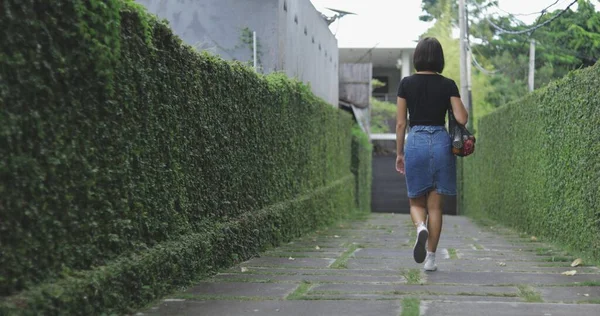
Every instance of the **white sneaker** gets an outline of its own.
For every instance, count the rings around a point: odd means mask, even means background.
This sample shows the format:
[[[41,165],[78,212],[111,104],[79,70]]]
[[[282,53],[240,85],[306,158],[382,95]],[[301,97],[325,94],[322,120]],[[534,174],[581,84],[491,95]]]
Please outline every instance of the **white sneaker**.
[[[417,228],[417,236],[413,251],[414,260],[418,263],[422,263],[425,259],[427,254],[426,248],[426,244],[428,237],[428,231],[426,226],[422,222]]]
[[[435,263],[435,253],[428,252],[425,260],[424,269],[426,271],[435,271],[437,270],[437,266]]]

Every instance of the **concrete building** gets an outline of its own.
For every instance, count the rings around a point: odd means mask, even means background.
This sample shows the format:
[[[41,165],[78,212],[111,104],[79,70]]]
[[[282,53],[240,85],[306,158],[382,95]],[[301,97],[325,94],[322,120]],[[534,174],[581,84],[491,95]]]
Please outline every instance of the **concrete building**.
[[[253,49],[253,32],[256,32],[258,71],[265,74],[277,71],[285,72],[289,77],[296,78],[310,85],[315,94],[334,106],[338,105],[338,51],[337,40],[322,17],[309,0],[136,0],[154,14],[169,21],[174,32],[181,37],[184,42],[201,50],[208,50],[228,60],[237,60],[251,64],[254,58]]]
[[[386,87],[378,88],[373,91],[372,96],[380,100],[395,103],[398,85],[401,79],[413,73],[412,57],[417,43],[413,46],[392,48],[382,48],[378,47],[372,48],[340,48],[339,58],[341,64],[365,63],[371,63],[373,66],[373,78],[386,83]]]

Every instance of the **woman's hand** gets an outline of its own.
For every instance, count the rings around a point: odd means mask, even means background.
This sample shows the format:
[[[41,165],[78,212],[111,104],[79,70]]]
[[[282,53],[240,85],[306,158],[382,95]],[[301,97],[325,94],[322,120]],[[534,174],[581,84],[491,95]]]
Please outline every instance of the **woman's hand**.
[[[397,155],[396,164],[396,170],[402,174],[405,174],[405,165],[404,154],[399,154]]]

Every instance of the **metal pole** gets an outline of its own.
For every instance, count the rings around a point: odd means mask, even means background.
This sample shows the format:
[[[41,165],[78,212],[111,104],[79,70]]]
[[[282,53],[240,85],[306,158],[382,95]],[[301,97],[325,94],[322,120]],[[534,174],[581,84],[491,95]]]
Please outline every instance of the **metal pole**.
[[[255,71],[257,71],[257,45],[256,32],[253,32],[253,66]]]
[[[467,123],[467,128],[472,132],[474,132],[473,129],[474,116],[473,115],[474,110],[472,98],[472,52],[469,43],[470,43],[469,38],[470,34],[469,30],[468,15],[468,11],[469,10],[465,9],[465,25],[466,27],[465,31],[467,50],[466,64],[467,68],[467,91],[468,91],[466,100],[469,119]]]
[[[469,111],[469,100],[468,87],[466,55],[467,51],[466,46],[466,37],[465,0],[459,0],[459,38],[460,60],[460,92],[463,102]],[[457,183],[460,191],[457,197],[457,201],[456,211],[457,215],[462,214],[463,198],[463,164],[461,159],[456,162],[460,164],[459,171],[460,169],[460,175],[457,180],[460,183]]]
[[[535,41],[533,38],[530,43],[529,70],[529,75],[528,82],[529,90],[530,92],[534,90],[534,86],[535,68]]]
[[[468,83],[467,72],[467,58],[466,35],[466,30],[465,7],[465,0],[459,0],[459,13],[460,43],[460,74],[461,96],[464,103],[468,111],[469,109]]]

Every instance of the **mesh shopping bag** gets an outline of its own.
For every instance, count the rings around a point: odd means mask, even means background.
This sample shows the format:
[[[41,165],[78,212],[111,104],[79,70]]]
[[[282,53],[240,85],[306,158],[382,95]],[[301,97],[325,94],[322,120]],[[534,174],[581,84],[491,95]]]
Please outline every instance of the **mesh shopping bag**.
[[[457,122],[455,117],[451,108],[448,108],[448,122],[449,133],[451,137],[452,141],[452,150],[453,154],[460,157],[464,157],[469,155],[473,153],[475,149],[475,144],[476,140],[473,134],[467,130],[465,126]]]

